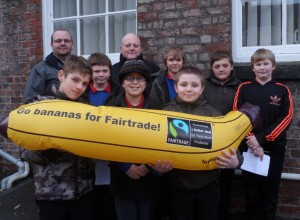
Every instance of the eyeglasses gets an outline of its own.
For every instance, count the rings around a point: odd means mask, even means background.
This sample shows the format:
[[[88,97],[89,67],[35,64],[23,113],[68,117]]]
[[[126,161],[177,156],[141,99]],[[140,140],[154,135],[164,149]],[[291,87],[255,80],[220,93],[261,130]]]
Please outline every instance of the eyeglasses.
[[[144,82],[147,80],[143,77],[133,77],[127,76],[129,77],[125,77],[124,80],[131,82],[134,82],[136,80],[138,82]]]
[[[73,41],[69,39],[55,39],[57,40],[53,40],[53,42],[58,43],[63,43],[61,42],[70,43]]]

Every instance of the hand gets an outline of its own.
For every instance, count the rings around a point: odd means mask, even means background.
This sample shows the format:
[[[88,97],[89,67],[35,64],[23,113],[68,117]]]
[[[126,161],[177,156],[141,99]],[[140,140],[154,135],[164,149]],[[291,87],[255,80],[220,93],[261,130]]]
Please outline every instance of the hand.
[[[173,165],[172,161],[163,160],[163,161],[158,160],[155,164],[148,164],[149,166],[157,172],[161,173],[165,173],[173,169],[174,167],[174,163]]]
[[[260,146],[255,136],[253,135],[251,136],[247,136],[246,139],[247,139],[246,143],[248,147],[251,151],[253,151],[257,148],[260,147]]]
[[[253,151],[252,152],[255,156],[260,157],[261,162],[263,160],[264,152],[263,148],[259,146],[258,148],[257,148]]]
[[[215,162],[217,163],[217,167],[220,168],[224,169],[226,168],[230,168],[232,169],[237,167],[239,163],[236,152],[234,149],[230,148],[230,152],[228,154],[228,152],[224,150],[220,151],[225,155],[223,156],[217,156],[217,160]]]
[[[138,166],[134,164],[133,163],[126,173],[130,178],[137,180],[146,175],[149,171],[145,165],[140,165]]]

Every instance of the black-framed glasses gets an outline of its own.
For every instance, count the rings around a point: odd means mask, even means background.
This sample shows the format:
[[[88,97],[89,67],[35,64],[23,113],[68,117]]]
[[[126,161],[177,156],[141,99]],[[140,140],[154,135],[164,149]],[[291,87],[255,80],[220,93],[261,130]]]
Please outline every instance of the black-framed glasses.
[[[53,40],[53,42],[58,43],[62,43],[62,42],[66,43],[70,43],[73,41],[69,39],[55,39],[57,40]]]
[[[129,77],[125,77],[124,80],[131,82],[134,82],[136,80],[138,82],[144,82],[147,80],[143,77],[135,77],[127,76]]]

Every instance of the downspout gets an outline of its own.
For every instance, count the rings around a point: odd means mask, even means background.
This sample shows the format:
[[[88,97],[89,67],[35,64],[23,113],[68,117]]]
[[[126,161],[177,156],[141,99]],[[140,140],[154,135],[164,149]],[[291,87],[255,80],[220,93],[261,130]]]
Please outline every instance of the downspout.
[[[290,180],[294,180],[299,181],[300,179],[300,174],[294,173],[282,173],[281,175],[281,179]],[[235,171],[235,175],[242,175],[242,173],[240,169],[236,169]]]
[[[6,159],[10,162],[14,164],[18,167],[18,171],[15,173],[1,180],[1,190],[3,190],[3,191],[11,188],[14,181],[24,178],[28,175],[30,170],[29,163],[27,162],[25,162],[12,156],[1,149],[0,150],[0,156],[1,156]]]

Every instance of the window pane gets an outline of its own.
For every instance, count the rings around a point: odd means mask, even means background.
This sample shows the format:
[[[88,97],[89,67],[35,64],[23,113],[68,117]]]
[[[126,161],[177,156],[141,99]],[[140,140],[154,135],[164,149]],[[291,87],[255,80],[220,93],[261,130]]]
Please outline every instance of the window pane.
[[[290,44],[300,44],[299,29],[300,20],[299,16],[300,6],[299,1],[292,0],[288,0],[287,3],[287,43]]]
[[[108,1],[109,7],[109,12],[120,11],[134,9],[136,9],[136,0],[122,0],[124,1],[116,0],[110,0]]]
[[[83,19],[80,21],[81,31],[81,53],[85,55],[88,55],[95,52],[100,52],[105,53],[105,23],[105,18],[103,17],[99,17],[95,18],[89,18]]]
[[[74,20],[70,21],[64,21],[54,22],[54,30],[60,29],[64,29],[70,32],[72,36],[74,44],[73,54],[76,54],[77,50],[77,46],[76,44],[77,40],[76,27],[76,21]]]
[[[136,14],[134,13],[127,13],[129,14],[119,15],[115,15],[109,16],[109,43],[109,53],[118,53],[119,51],[120,43],[122,38],[125,34],[130,32],[135,33],[136,33]]]
[[[72,0],[53,0],[53,17],[55,18],[59,18],[72,16],[76,16],[76,1]]]
[[[243,41],[243,46],[257,46],[264,45],[262,46],[273,45],[282,45],[282,36],[281,32],[282,28],[282,4],[281,0],[266,0],[264,1],[243,1],[242,9],[243,15],[243,21],[242,25],[243,35],[242,37]]]
[[[87,15],[94,14],[105,13],[105,0],[81,0],[80,3],[80,15]]]

